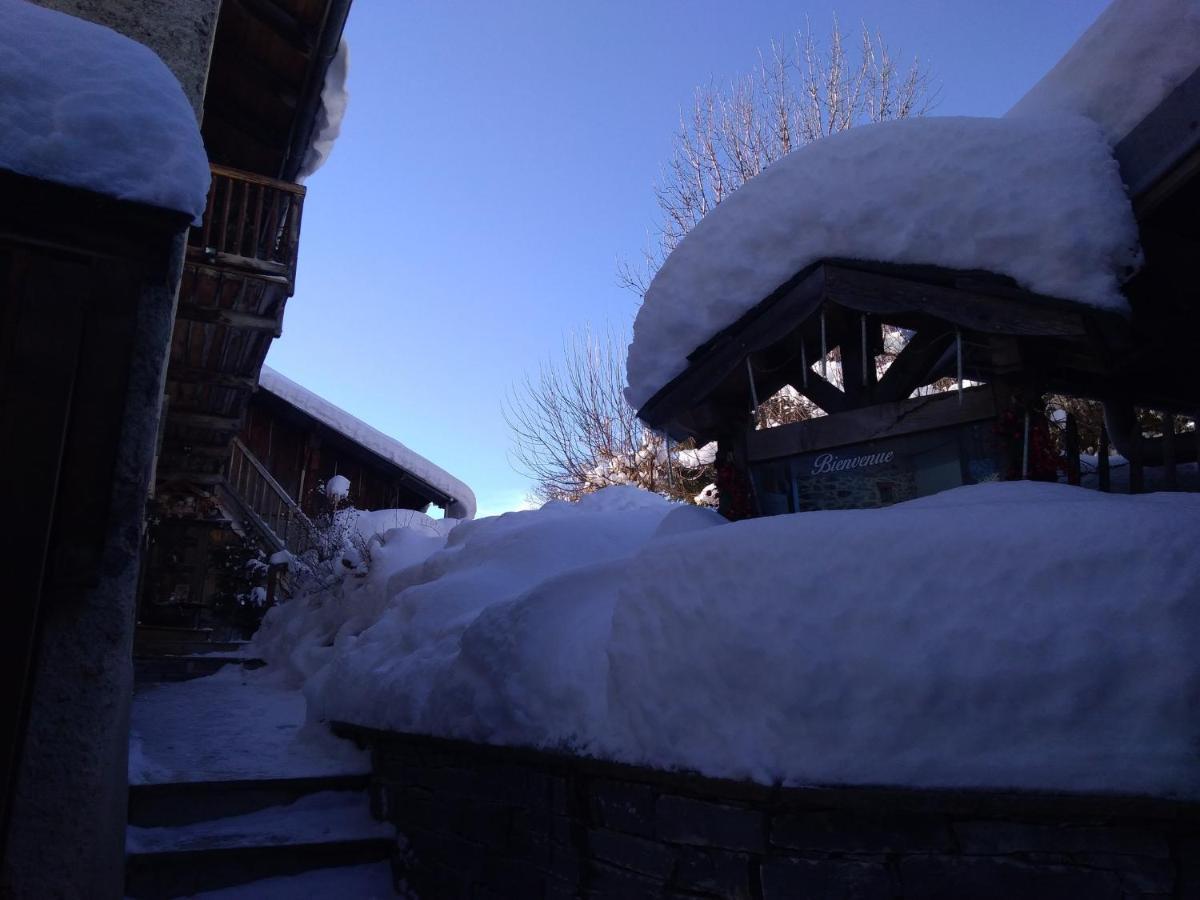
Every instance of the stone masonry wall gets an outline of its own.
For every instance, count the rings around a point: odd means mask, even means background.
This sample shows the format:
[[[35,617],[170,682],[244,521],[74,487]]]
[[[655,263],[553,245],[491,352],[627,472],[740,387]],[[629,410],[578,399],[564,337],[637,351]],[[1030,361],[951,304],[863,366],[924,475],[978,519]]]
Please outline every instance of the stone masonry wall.
[[[394,823],[402,836],[394,862],[396,876],[424,898],[480,897],[561,898],[881,898],[980,898],[1200,898],[1200,805],[1146,799],[867,788],[784,789],[662,772],[570,756],[352,729],[346,732],[373,747],[373,813]]]

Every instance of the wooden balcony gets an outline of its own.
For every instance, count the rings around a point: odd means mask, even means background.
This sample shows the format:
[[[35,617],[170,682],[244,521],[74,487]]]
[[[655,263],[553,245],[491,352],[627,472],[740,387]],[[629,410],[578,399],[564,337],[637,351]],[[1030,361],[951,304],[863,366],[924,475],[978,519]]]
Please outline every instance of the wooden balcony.
[[[306,189],[299,185],[212,164],[212,180],[202,225],[193,227],[189,235],[187,260],[194,265],[207,266],[287,284],[289,295],[294,288],[302,207]]]
[[[237,432],[271,342],[281,334],[285,304],[294,289],[305,187],[299,185],[212,164],[212,180],[202,224],[190,229],[167,376],[167,413],[159,480],[212,485],[220,480],[233,435]]]

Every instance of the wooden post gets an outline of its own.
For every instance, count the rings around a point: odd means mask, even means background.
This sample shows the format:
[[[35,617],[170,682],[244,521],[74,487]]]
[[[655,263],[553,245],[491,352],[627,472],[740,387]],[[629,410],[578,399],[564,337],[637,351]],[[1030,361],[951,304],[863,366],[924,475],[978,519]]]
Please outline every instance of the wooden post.
[[[1065,430],[1066,470],[1068,484],[1078,486],[1080,482],[1080,445],[1078,427],[1074,414],[1068,413],[1066,417]]]
[[[1097,452],[1097,462],[1098,484],[1099,490],[1106,492],[1111,492],[1111,480],[1109,460],[1109,438],[1106,426],[1102,423],[1100,431]]]
[[[1135,409],[1133,430],[1129,439],[1131,454],[1128,462],[1129,468],[1129,494],[1139,494],[1145,492],[1145,483],[1142,444],[1143,440],[1140,423],[1138,422]]]
[[[1176,465],[1177,455],[1174,426],[1174,412],[1164,410],[1161,414],[1163,446],[1164,489],[1168,491],[1178,491],[1178,482]]]

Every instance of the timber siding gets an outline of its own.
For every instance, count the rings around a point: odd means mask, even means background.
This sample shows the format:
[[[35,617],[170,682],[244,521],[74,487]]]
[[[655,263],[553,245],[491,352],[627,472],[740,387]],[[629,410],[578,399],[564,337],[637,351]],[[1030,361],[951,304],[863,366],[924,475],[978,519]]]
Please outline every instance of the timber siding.
[[[338,726],[340,730],[369,744],[373,750],[372,808],[375,815],[393,822],[402,836],[394,858],[395,875],[424,897],[623,898],[898,898],[1132,898],[1200,896],[1200,805],[1144,798],[880,788],[780,788],[679,774],[558,754]]]

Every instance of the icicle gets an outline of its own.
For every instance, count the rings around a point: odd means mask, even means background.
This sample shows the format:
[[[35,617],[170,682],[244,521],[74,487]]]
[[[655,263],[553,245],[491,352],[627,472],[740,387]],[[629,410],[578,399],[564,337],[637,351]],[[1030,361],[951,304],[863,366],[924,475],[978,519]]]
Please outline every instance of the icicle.
[[[959,405],[963,403],[963,362],[962,339],[961,329],[956,328],[957,377],[957,388]]]
[[[828,354],[826,340],[826,320],[824,308],[822,308],[820,316],[821,346],[821,373],[822,377],[827,379],[828,375],[827,370],[827,356]]]
[[[1030,437],[1030,414],[1027,408],[1024,415],[1024,435],[1022,461],[1022,472],[1021,476],[1023,480],[1027,480],[1029,475]]]

